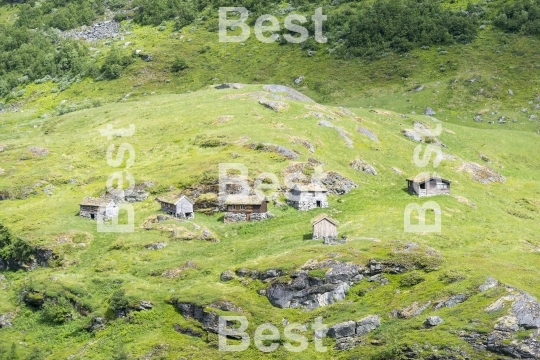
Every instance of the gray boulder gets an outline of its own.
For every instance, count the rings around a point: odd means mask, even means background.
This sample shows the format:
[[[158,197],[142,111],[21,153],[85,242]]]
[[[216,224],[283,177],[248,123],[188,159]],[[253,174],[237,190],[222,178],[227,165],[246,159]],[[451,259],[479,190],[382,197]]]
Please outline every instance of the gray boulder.
[[[372,315],[364,318],[356,322],[356,336],[360,336],[365,335],[379,327],[381,323],[381,318],[377,315]]]
[[[432,327],[437,326],[443,323],[443,319],[441,317],[437,316],[430,316],[426,319],[425,324],[428,326]]]
[[[338,338],[348,337],[356,335],[356,329],[357,325],[356,322],[351,320],[352,321],[348,321],[341,323],[337,324],[329,328],[328,332],[328,336],[333,338],[340,339]]]
[[[424,113],[424,115],[432,116],[436,115],[436,113],[431,107],[427,107],[427,109],[426,107],[423,113]]]
[[[286,98],[292,100],[308,102],[313,102],[315,101],[300,92],[294,89],[287,87],[288,86],[269,84],[271,85],[265,85],[263,89],[272,93],[282,93],[286,94]]]
[[[227,270],[221,273],[220,280],[223,282],[227,282],[232,280],[235,278],[235,274],[231,270]]]
[[[374,142],[379,142],[379,140],[377,136],[372,132],[369,129],[359,126],[358,125],[357,130],[358,132],[364,135]]]
[[[498,280],[495,279],[491,277],[487,277],[486,282],[478,287],[480,292],[484,292],[490,289],[495,288],[498,284]]]
[[[12,325],[11,321],[13,317],[14,316],[10,313],[5,313],[7,314],[1,314],[0,317],[0,329],[3,328],[11,327]]]
[[[423,137],[417,132],[415,130],[409,129],[405,129],[400,132],[404,135],[404,136],[416,142],[421,142],[423,141]]]

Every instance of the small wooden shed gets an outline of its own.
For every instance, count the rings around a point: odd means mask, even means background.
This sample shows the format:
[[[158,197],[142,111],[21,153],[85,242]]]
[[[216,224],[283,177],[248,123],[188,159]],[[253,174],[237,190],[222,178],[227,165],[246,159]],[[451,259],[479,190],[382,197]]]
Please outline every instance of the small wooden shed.
[[[268,205],[269,200],[265,197],[261,198],[255,195],[228,195],[225,203],[227,211],[224,217],[224,222],[258,221],[268,218]]]
[[[80,209],[79,216],[82,217],[92,219],[92,220],[97,219],[107,220],[118,217],[119,209],[115,202],[109,199],[87,197],[80,202]]]
[[[422,197],[426,196],[443,195],[450,195],[451,182],[450,180],[444,179],[435,175],[426,175],[407,179],[408,190],[411,194],[416,195]]]
[[[324,208],[328,207],[327,190],[324,186],[312,183],[307,185],[301,184],[295,184],[289,191],[287,199],[287,203],[299,210],[305,211],[317,208]]]
[[[178,218],[187,219],[194,219],[194,211],[193,207],[194,203],[187,196],[183,195],[170,195],[166,196],[160,197],[156,199],[161,205],[161,210],[165,212]]]
[[[337,221],[331,218],[325,214],[321,214],[312,220],[313,232],[313,240],[322,239],[336,239],[338,235],[337,225],[338,225]]]

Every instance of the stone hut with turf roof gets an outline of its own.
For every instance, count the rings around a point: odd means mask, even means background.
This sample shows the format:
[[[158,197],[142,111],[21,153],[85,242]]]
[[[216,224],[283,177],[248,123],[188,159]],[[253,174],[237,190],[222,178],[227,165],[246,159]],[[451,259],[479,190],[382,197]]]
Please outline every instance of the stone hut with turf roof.
[[[307,185],[299,184],[295,184],[289,191],[287,197],[287,203],[299,210],[306,211],[317,208],[327,208],[329,205],[327,195],[328,190],[322,185],[312,183]]]
[[[226,209],[226,213],[224,217],[224,222],[258,221],[267,219],[271,216],[268,212],[268,205],[269,200],[265,197],[261,198],[255,195],[245,195],[233,194],[227,196],[225,203]]]
[[[80,202],[80,209],[79,216],[81,217],[88,218],[94,220],[100,219],[101,220],[109,220],[118,217],[119,209],[117,204],[113,200],[101,198],[97,198],[87,197]]]

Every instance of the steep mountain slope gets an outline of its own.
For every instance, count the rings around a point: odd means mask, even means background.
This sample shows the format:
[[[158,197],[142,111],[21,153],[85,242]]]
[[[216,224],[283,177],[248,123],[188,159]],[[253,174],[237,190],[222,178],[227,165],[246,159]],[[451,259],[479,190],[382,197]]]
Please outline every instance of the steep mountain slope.
[[[220,314],[244,314],[251,322],[248,332],[252,335],[256,325],[270,322],[281,328],[285,322],[310,324],[320,315],[328,325],[378,314],[382,324],[358,345],[347,351],[334,350],[335,339],[324,339],[330,353],[316,353],[310,331],[308,349],[300,354],[289,353],[282,347],[268,356],[304,358],[398,358],[407,354],[419,358],[447,354],[456,358],[494,358],[498,357],[471,344],[468,338],[479,339],[490,332],[509,307],[500,307],[493,312],[483,311],[507,292],[502,285],[481,293],[477,289],[490,276],[538,297],[537,276],[539,197],[539,173],[535,155],[537,135],[526,131],[470,128],[421,115],[404,115],[390,111],[358,108],[347,109],[291,99],[291,95],[258,85],[249,85],[236,89],[207,89],[187,94],[144,96],[62,115],[43,118],[27,111],[3,117],[0,138],[0,190],[8,199],[0,202],[0,222],[33,245],[54,250],[47,266],[32,271],[2,272],[0,314],[9,314],[11,325],[0,328],[5,352],[13,342],[18,353],[25,356],[38,345],[47,357],[104,358],[124,352],[133,357],[236,358],[238,354],[217,351],[217,336],[194,319],[183,317],[179,303],[193,303]],[[318,171],[338,173],[359,185],[348,194],[330,197],[330,209],[302,213],[283,205],[283,196],[269,206],[275,218],[259,223],[223,224],[223,213],[197,214],[193,221],[154,220],[160,208],[153,198],[177,189],[205,192],[216,184],[219,163],[244,163],[252,180],[264,172],[275,174],[283,185],[285,173],[298,169],[308,176]],[[124,168],[107,165],[107,147],[124,143],[132,144],[136,157],[128,172],[152,194],[147,200],[135,204],[135,232],[120,234],[97,232],[96,223],[76,216],[81,198],[103,194],[109,175]],[[286,281],[300,268],[307,269],[310,277],[323,279],[335,260],[365,267],[372,258],[384,264],[383,285],[376,269],[361,270],[366,278],[353,284],[343,300],[310,311],[276,308],[259,292],[275,282]],[[405,192],[405,178],[427,170],[452,180],[452,196],[434,198],[443,211],[441,233],[404,233],[404,210],[411,203],[424,203]],[[426,141],[444,143],[445,158],[438,167],[417,168],[412,156],[417,143],[402,134],[407,129],[435,128],[442,124],[442,134]],[[309,240],[311,218],[325,211],[339,221],[339,233],[348,237],[345,244],[332,246]],[[479,183],[467,170],[469,162],[481,164],[503,175],[506,182]],[[229,281],[222,273],[243,268],[254,270],[281,269],[282,276],[268,275],[271,282],[235,276]],[[133,136],[108,139],[99,133],[109,124],[117,128],[136,127]],[[525,323],[519,322],[516,342],[537,336]],[[350,167],[357,158],[374,167],[379,175],[368,174]],[[433,328],[422,325],[428,315],[442,316],[444,324]],[[253,344],[241,356],[252,358],[262,356]],[[409,315],[426,302],[431,302],[418,317]],[[279,112],[260,103],[282,102]],[[462,293],[456,306],[448,307],[445,302]],[[154,309],[142,310],[140,300],[151,301]],[[96,325],[95,317],[107,319],[104,330]],[[477,180],[486,180],[486,170],[474,172]],[[165,242],[166,247],[155,251],[147,246]],[[124,304],[118,288],[126,291],[128,304]],[[187,328],[203,337],[180,334]],[[124,309],[133,309],[127,318],[121,316]]]

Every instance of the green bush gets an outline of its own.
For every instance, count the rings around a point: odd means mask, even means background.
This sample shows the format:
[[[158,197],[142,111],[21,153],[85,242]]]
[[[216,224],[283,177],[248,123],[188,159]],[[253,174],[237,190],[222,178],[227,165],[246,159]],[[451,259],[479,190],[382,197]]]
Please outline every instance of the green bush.
[[[185,59],[178,57],[176,57],[171,67],[171,70],[176,73],[177,73],[186,69],[189,67]]]
[[[520,33],[527,35],[536,35],[540,34],[540,0],[517,0],[512,2],[507,2],[499,9],[493,22],[495,26],[507,32]]]
[[[42,308],[42,317],[44,321],[49,323],[60,324],[65,322],[71,318],[72,307],[70,303],[65,297],[59,297],[54,299],[46,299]]]
[[[26,262],[30,260],[35,253],[35,248],[33,247],[25,240],[15,236],[10,232],[8,228],[1,224],[0,225],[0,258],[9,261],[17,261]]]
[[[120,289],[115,291],[111,297],[109,302],[109,306],[112,310],[116,311],[119,310],[123,310],[127,308],[129,304],[129,300],[125,295],[125,291],[122,289]]]
[[[418,273],[416,272],[412,272],[407,274],[406,274],[402,277],[400,281],[400,285],[404,287],[411,287],[425,281],[425,278]]]
[[[123,53],[122,51],[117,48],[112,48],[106,56],[104,62],[101,67],[101,71],[104,78],[110,80],[115,79],[120,77],[126,67],[133,63],[133,57]]]
[[[465,43],[472,41],[476,37],[478,16],[474,13],[468,12],[456,12],[443,8],[438,0],[376,0],[372,2],[363,2],[359,10],[353,9],[347,6],[329,18],[328,23],[332,41],[342,41],[342,45],[338,50],[338,54],[345,57],[358,56],[375,57],[386,51],[406,52],[417,46],[436,44],[447,44],[456,42]]]

